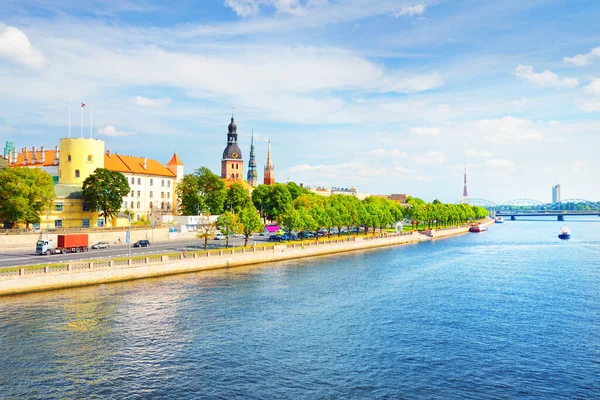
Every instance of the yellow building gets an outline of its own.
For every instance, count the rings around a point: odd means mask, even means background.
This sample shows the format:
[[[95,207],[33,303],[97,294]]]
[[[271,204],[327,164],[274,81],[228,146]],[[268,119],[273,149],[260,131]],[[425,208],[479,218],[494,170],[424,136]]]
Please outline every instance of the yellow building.
[[[60,141],[59,164],[59,183],[64,184],[72,184],[81,186],[86,178],[92,174],[98,168],[104,168],[104,152],[105,146],[103,140],[88,138],[62,138]]]

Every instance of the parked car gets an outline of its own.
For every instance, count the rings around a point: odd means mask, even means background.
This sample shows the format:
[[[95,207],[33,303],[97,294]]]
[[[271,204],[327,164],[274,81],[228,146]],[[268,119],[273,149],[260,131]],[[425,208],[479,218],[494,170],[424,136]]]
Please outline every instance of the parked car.
[[[147,240],[139,240],[133,244],[133,247],[146,247],[150,246],[150,242]]]
[[[309,239],[314,238],[314,234],[310,232],[306,231],[302,232],[299,232],[298,234],[298,238],[305,239]]]
[[[276,235],[271,235],[268,240],[271,242],[280,242],[285,240],[282,235],[280,235],[274,234]]]
[[[226,236],[221,233],[217,233],[214,238],[214,240],[225,240],[226,238]]]
[[[98,242],[91,246],[92,249],[104,249],[109,248],[109,243],[104,241],[100,241],[102,242]]]
[[[282,235],[283,240],[287,241],[292,240],[297,240],[298,238],[296,234],[292,233],[284,233],[286,234]]]

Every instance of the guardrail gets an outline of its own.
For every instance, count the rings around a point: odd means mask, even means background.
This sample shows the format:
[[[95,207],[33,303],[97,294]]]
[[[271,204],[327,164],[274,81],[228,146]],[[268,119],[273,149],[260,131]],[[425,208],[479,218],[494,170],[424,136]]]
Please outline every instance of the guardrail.
[[[413,232],[404,232],[400,233],[389,233],[361,236],[350,236],[298,242],[275,242],[258,245],[226,249],[172,252],[148,256],[137,256],[129,258],[116,258],[84,261],[64,263],[52,263],[29,266],[20,266],[0,268],[0,279],[11,279],[15,277],[24,277],[55,273],[64,273],[88,270],[95,270],[107,268],[136,266],[203,258],[228,256],[240,254],[270,251],[277,247],[293,248],[316,247],[332,245],[360,240],[376,240],[395,237],[413,235]]]

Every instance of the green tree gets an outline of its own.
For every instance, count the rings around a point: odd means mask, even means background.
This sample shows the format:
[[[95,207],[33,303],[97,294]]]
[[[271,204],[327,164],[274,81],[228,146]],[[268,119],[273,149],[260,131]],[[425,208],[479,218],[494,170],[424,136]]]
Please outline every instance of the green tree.
[[[237,215],[240,223],[242,227],[242,232],[245,237],[245,241],[244,246],[247,246],[249,238],[253,233],[265,230],[262,222],[258,212],[252,203],[248,202],[242,209],[240,209]]]
[[[234,213],[237,214],[244,208],[245,208],[249,205],[254,208],[252,201],[248,193],[241,184],[236,182],[229,188],[227,192],[227,196],[225,204],[225,208]]]
[[[13,224],[19,222],[25,222],[28,229],[30,223],[40,223],[40,214],[47,212],[48,207],[55,195],[52,177],[46,172],[36,168],[16,167],[14,168],[6,168],[0,170],[0,218]]]
[[[122,206],[123,198],[129,193],[130,189],[127,179],[122,173],[108,170],[103,168],[97,168],[94,172],[84,180],[82,189],[85,201],[89,203],[91,210],[102,210],[101,215],[104,219],[105,226],[109,217],[113,217]]]
[[[205,215],[200,218],[200,223],[198,227],[197,233],[196,237],[204,239],[204,250],[207,250],[208,240],[213,237],[216,232],[216,226],[215,222],[211,222],[210,217]]]
[[[288,182],[286,185],[289,192],[292,198],[292,200],[294,200],[304,194],[308,193],[310,192],[306,189],[301,187],[294,182]]]
[[[252,201],[257,210],[259,210],[261,218],[263,218],[263,223],[266,223],[266,209],[265,205],[268,201],[269,185],[260,184],[253,190],[251,195]]]
[[[201,195],[197,176],[191,174],[187,174],[177,186],[176,190],[177,196],[180,202],[179,208],[181,215],[198,215],[206,211],[207,209],[204,199]]]
[[[318,225],[312,215],[310,210],[306,208],[301,208],[297,210],[298,215],[298,219],[296,229],[300,232],[310,231],[314,231],[318,229]],[[302,233],[300,236],[301,241],[303,240],[304,236]]]
[[[222,213],[224,209],[224,205],[227,195],[227,190],[223,181],[219,176],[213,173],[206,167],[201,167],[194,172],[194,174],[198,180],[198,185],[206,206],[212,215],[217,215]]]
[[[292,209],[292,198],[285,184],[268,185],[268,193],[266,205],[267,209],[267,213],[271,220],[275,220],[282,223],[282,219],[286,211]]]
[[[228,211],[226,211],[217,218],[216,222],[216,226],[219,230],[226,238],[226,248],[228,248],[229,240],[230,235],[238,234],[242,232],[242,227],[236,215]]]

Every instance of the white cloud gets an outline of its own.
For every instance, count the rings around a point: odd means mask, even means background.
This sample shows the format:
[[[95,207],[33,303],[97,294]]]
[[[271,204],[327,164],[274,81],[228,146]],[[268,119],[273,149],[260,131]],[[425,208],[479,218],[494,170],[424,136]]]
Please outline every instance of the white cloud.
[[[37,50],[32,46],[27,36],[20,30],[12,26],[8,26],[1,30],[0,31],[0,56],[14,62],[33,69],[39,69],[43,68],[46,62],[45,57]],[[2,27],[0,24],[0,30]]]
[[[586,163],[580,160],[576,160],[578,161],[573,161],[571,167],[571,171],[576,173],[580,173],[585,171],[586,169]]]
[[[412,158],[414,162],[420,165],[439,165],[445,162],[446,159],[444,153],[437,151],[430,151],[423,154],[416,155]]]
[[[474,128],[478,131],[489,141],[495,144],[501,144],[508,143],[519,144],[523,141],[529,141],[540,140],[544,137],[532,121],[526,119],[516,118],[510,116],[506,116],[498,119],[487,119],[478,121],[474,124]]]
[[[594,58],[600,58],[600,47],[596,47],[589,52],[585,54],[579,54],[572,57],[564,57],[563,62],[577,66],[583,66],[591,64]]]
[[[548,70],[546,70],[540,73],[535,73],[532,66],[528,65],[518,65],[513,72],[517,77],[524,79],[537,84],[542,87],[548,86],[565,87],[576,87],[579,83],[576,78],[564,78],[561,80],[558,75]]]
[[[313,8],[322,7],[327,4],[327,0],[307,0],[304,4],[299,0],[225,0],[225,5],[229,7],[240,17],[246,17],[256,15],[260,12],[261,6],[274,7],[277,13],[285,14],[289,14],[297,16],[305,16],[308,10]]]
[[[427,176],[424,176],[418,175],[413,177],[414,180],[420,182],[430,182],[431,180],[431,178]]]
[[[141,96],[136,96],[135,101],[138,105],[156,107],[160,107],[171,104],[172,103],[172,99],[168,97],[158,98],[154,99]]]
[[[112,137],[119,137],[135,135],[136,133],[137,132],[132,132],[118,131],[115,127],[111,125],[107,125],[106,127],[98,129],[97,132],[100,135]]]
[[[429,135],[435,137],[439,136],[440,132],[440,129],[436,127],[432,127],[428,128],[424,127],[415,127],[410,129],[410,132],[414,134],[421,135]]]
[[[467,157],[475,157],[488,158],[492,157],[492,154],[490,152],[486,151],[477,151],[473,149],[467,149],[466,154]]]
[[[585,92],[596,95],[600,95],[600,78],[592,78],[592,80],[584,89]]]
[[[523,98],[519,100],[515,100],[510,103],[517,106],[524,106],[526,104],[527,100],[526,98]]]
[[[418,5],[408,6],[402,6],[399,11],[397,11],[394,15],[395,17],[420,15],[425,11],[426,7],[425,5],[421,4],[416,4]]]
[[[367,152],[367,155],[371,156],[380,157],[398,157],[405,158],[408,156],[407,153],[403,152],[398,149],[387,149],[379,148],[377,149],[371,150]]]
[[[487,164],[492,166],[495,167],[504,168],[513,166],[514,164],[513,162],[507,159],[492,159],[487,162]]]
[[[596,112],[600,112],[600,100],[587,100],[589,101],[585,101],[580,104],[580,109],[583,111],[587,113]]]
[[[237,15],[242,17],[246,17],[257,14],[259,10],[259,5],[257,1],[253,0],[225,0],[225,4],[231,8]]]

